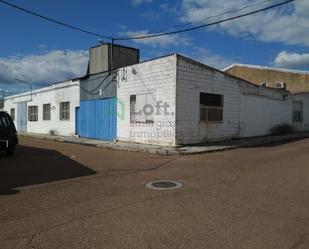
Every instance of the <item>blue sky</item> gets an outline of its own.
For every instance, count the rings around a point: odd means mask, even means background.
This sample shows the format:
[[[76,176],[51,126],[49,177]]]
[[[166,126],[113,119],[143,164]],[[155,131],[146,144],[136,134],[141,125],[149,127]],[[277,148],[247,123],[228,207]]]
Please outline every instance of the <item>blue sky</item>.
[[[183,54],[192,58],[220,69],[234,63],[256,64],[260,65],[309,70],[309,0],[296,0],[294,3],[263,13],[230,22],[226,24],[179,35],[135,42],[121,42],[121,44],[140,48],[142,60],[176,52]],[[240,14],[283,1],[279,0],[266,1],[258,0],[181,0],[177,1],[155,0],[116,0],[110,1],[94,0],[90,1],[80,0],[65,0],[61,1],[47,0],[7,0],[12,3],[64,22],[95,32],[115,36],[149,34],[176,25],[183,25],[191,21],[195,25],[219,19],[204,20],[205,18],[251,5],[256,5],[239,12]],[[13,83],[16,78],[42,85],[84,75],[86,69],[88,48],[97,44],[97,38],[65,28],[19,11],[0,3],[0,28],[1,32],[0,65],[0,88],[13,92],[27,90],[27,85]],[[228,17],[236,13],[223,16]]]

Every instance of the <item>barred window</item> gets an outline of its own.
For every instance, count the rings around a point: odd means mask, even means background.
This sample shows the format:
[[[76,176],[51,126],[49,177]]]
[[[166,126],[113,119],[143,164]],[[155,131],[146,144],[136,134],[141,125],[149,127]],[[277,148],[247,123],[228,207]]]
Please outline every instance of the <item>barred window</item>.
[[[70,120],[70,102],[61,102],[60,105],[60,120]]]
[[[46,121],[51,120],[51,104],[43,104],[43,120],[44,120]]]
[[[29,106],[28,109],[28,121],[38,121],[38,106]]]
[[[154,122],[155,102],[153,95],[150,93],[146,93],[148,94],[130,95],[130,122],[133,123],[152,123]]]
[[[15,108],[11,108],[10,111],[10,115],[13,121],[15,121]]]
[[[135,117],[136,109],[136,95],[130,95],[130,123],[135,123],[136,121],[136,115]]]
[[[201,91],[200,96],[200,121],[203,122],[222,122],[223,120],[223,95],[216,94],[202,93]]]
[[[295,122],[299,122],[303,121],[303,103],[300,101],[294,101],[293,104],[293,121]]]

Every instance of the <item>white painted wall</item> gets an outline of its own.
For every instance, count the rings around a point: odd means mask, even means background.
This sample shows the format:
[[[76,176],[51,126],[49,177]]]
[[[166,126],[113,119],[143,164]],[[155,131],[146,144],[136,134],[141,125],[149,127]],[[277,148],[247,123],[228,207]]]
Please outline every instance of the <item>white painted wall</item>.
[[[272,127],[278,124],[292,124],[292,97],[282,98],[287,92],[258,86],[225,74],[219,71],[179,55],[172,55],[119,69],[117,73],[117,95],[118,99],[117,140],[143,143],[164,145],[195,144],[210,141],[223,140],[238,137],[245,137],[266,135]],[[57,135],[71,136],[75,134],[76,120],[75,114],[80,100],[79,81],[69,81],[33,91],[32,101],[29,94],[22,94],[6,98],[4,108],[9,113],[11,108],[15,108],[15,116],[18,116],[17,103],[27,101],[27,105],[37,105],[39,109],[39,120],[35,122],[27,122],[27,132],[47,134],[53,129]],[[154,99],[154,103],[161,103],[160,113],[154,115],[154,124],[130,123],[130,95],[150,94]],[[219,94],[224,95],[224,101],[223,122],[203,123],[199,120],[199,92]],[[304,122],[297,128],[302,129],[309,128],[309,100],[308,95],[295,95],[293,99],[302,100],[304,104]],[[60,102],[66,102],[70,101],[70,121],[60,121],[59,116]],[[55,107],[51,114],[51,121],[43,121],[43,105],[48,103]],[[168,105],[168,114],[164,114],[164,102]]]
[[[240,90],[238,84],[232,79],[227,77],[222,73],[198,63],[179,56],[178,59],[176,96],[177,101],[176,112],[177,128],[177,144],[195,144],[214,140],[218,140],[235,137],[239,136],[240,104]],[[202,92],[224,95],[224,105],[223,122],[203,123],[200,122],[199,111],[199,93]]]
[[[303,121],[301,122],[293,122],[294,129],[297,131],[308,131],[309,129],[309,94],[307,91],[306,93],[302,93],[294,94],[293,96],[293,100],[297,101],[301,101],[303,104]]]
[[[195,144],[210,141],[214,141],[223,140],[240,137],[246,137],[267,135],[273,126],[281,124],[288,124],[292,125],[292,104],[291,97],[285,98],[284,102],[283,97],[288,92],[265,87],[258,86],[228,75],[186,58],[179,56],[178,60],[176,98],[177,102],[176,109],[176,118],[177,124],[176,128],[177,134],[177,144]],[[199,122],[199,93],[202,92],[224,95],[224,101],[223,122]]]
[[[179,55],[173,55],[124,68],[118,71],[118,84],[117,95],[119,99],[118,110],[124,105],[125,113],[124,120],[118,117],[117,124],[117,140],[166,145],[193,144],[235,138],[267,135],[272,127],[279,124],[292,124],[292,102],[291,97],[283,98],[288,92],[270,88],[258,86],[228,75],[199,63]],[[147,93],[152,92],[157,101],[167,102],[176,115],[155,115],[155,124],[130,124],[130,95]],[[224,101],[223,122],[199,122],[199,92],[219,94],[224,95]],[[177,126],[160,128],[156,124],[167,124],[169,122]],[[131,73],[134,68],[136,73]]]
[[[32,98],[32,102],[30,93],[21,94],[8,97],[5,100],[4,106],[4,110],[10,113],[10,108],[15,108],[15,125],[17,125],[17,103],[26,101],[28,106],[38,105],[38,121],[34,121],[32,122],[27,120],[27,133],[49,134],[50,130],[54,130],[56,135],[71,136],[75,134],[76,106],[77,108],[79,105],[79,97],[80,93],[79,86],[79,81],[68,81],[62,83],[56,84],[49,87],[43,88],[33,91]],[[62,121],[59,119],[60,109],[60,102],[70,102],[70,121]],[[52,108],[51,113],[51,121],[43,121],[43,104],[51,104]]]
[[[241,136],[244,137],[262,136],[270,133],[270,129],[277,125],[282,124],[288,124],[292,126],[292,109],[291,98],[288,98],[283,101],[283,98],[271,98],[262,96],[258,96],[249,94],[242,94],[241,99]]]
[[[118,106],[118,113],[120,113],[123,105],[124,107],[124,119],[118,116],[117,121],[117,139],[121,141],[131,141],[141,143],[147,143],[165,145],[175,145],[175,106],[176,70],[176,64],[177,58],[175,54],[150,61],[127,67],[118,71],[118,84],[117,88]],[[145,94],[151,92],[156,102],[165,102],[170,106],[168,109],[169,115],[164,115],[163,108],[160,108],[162,114],[158,115],[154,115],[154,124],[130,124],[130,95],[139,94]],[[134,68],[135,73],[131,72]]]

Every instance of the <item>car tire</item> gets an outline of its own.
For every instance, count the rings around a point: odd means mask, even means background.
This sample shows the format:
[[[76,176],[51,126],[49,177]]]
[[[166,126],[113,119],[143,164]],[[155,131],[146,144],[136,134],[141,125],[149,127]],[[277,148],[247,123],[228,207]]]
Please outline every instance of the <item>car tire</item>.
[[[9,146],[6,150],[6,155],[8,156],[12,156],[15,152],[15,146]]]

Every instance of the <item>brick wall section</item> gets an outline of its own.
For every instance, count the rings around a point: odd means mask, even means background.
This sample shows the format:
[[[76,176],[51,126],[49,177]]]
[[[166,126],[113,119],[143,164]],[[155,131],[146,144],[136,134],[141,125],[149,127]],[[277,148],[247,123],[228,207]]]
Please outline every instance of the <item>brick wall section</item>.
[[[273,98],[261,96],[250,94],[242,94],[241,101],[241,111],[240,132],[240,136],[245,137],[261,136],[270,133],[271,128],[277,125],[282,124],[288,124],[292,126],[292,101],[291,97],[285,98],[287,99],[273,97]]]
[[[235,80],[225,76],[224,74],[203,65],[179,56],[178,58],[176,100],[177,99],[176,115],[177,125],[176,129],[177,133],[177,144],[192,144],[215,140],[219,140],[239,136],[240,105],[240,90],[238,84]],[[199,122],[199,93],[201,92],[220,94],[224,95],[224,107],[223,122],[205,123]]]
[[[175,105],[176,73],[176,55],[172,55],[150,61],[123,68],[118,70],[118,84],[117,88],[118,106],[117,104],[118,114],[120,114],[122,106],[124,106],[124,118],[118,116],[117,121],[117,139],[121,141],[130,141],[142,143],[147,143],[165,145],[175,145]],[[160,101],[167,102],[170,106],[168,110],[171,114],[167,115],[162,115],[163,109],[161,109],[161,115],[154,115],[154,124],[130,124],[130,95],[145,94],[151,92],[156,102]]]
[[[176,137],[177,144],[192,144],[203,143],[209,141],[215,141],[241,137],[260,136],[268,134],[273,126],[280,124],[288,124],[292,125],[292,99],[289,92],[282,90],[273,89],[268,87],[262,87],[225,74],[219,71],[184,57],[178,56],[176,99],[176,118],[177,124],[176,129],[177,139]],[[199,122],[199,93],[202,92],[224,95],[224,99],[223,122]],[[284,98],[285,95],[289,95],[289,97]]]
[[[296,93],[305,91],[309,91],[309,73],[296,73],[285,71],[279,71],[274,68],[273,70],[269,68],[261,69],[263,68],[250,68],[250,66],[235,65],[227,70],[226,72],[232,75],[236,76],[254,83],[260,86],[262,83],[266,83],[273,88],[277,82],[284,82],[287,86],[287,90],[292,91],[290,92]]]

